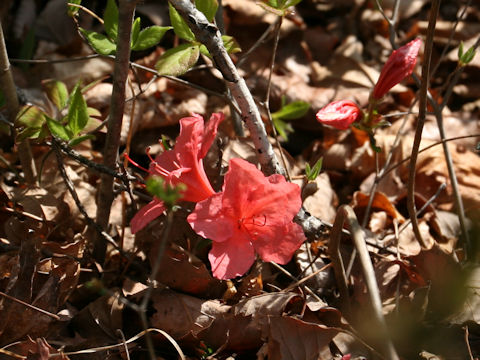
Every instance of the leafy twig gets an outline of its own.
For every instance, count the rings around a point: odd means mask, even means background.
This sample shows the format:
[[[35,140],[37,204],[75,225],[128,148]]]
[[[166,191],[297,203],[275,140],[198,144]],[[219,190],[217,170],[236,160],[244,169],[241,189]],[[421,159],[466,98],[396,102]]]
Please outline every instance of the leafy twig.
[[[119,7],[118,33],[111,102],[104,152],[104,165],[115,170],[118,153],[125,101],[125,88],[129,67],[130,47],[131,31],[136,0],[119,0]],[[108,226],[111,205],[114,197],[113,192],[113,177],[106,175],[102,175],[98,194],[97,223],[105,230]],[[102,238],[97,236],[95,240],[93,255],[99,263],[103,263],[105,257],[106,245]]]

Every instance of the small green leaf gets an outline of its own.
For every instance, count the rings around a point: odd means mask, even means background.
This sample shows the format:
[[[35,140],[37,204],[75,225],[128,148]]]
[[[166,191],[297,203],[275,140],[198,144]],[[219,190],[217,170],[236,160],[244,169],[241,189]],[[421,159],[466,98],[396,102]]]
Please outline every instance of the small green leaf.
[[[27,128],[41,128],[45,123],[44,112],[37,107],[30,105],[24,105],[20,110],[17,115],[15,122],[16,125],[23,126]]]
[[[69,146],[71,146],[72,147],[77,145],[84,141],[91,139],[95,139],[95,136],[91,134],[87,134],[89,135],[83,135],[72,139],[68,142]]]
[[[303,0],[287,0],[285,4],[285,8],[292,7],[290,6],[295,6]]]
[[[135,43],[137,42],[140,31],[141,24],[141,20],[138,16],[133,23],[131,33],[131,39],[130,48],[133,49]]]
[[[42,82],[42,84],[50,101],[52,101],[57,108],[61,110],[67,105],[68,97],[68,91],[66,86],[63,82],[56,80],[50,80]]]
[[[139,51],[147,49],[156,45],[160,42],[166,32],[172,28],[171,26],[163,27],[154,25],[156,26],[151,26],[141,30],[137,39],[137,40],[131,50]]]
[[[462,42],[461,40],[458,50],[458,59],[461,60],[463,56],[464,44],[463,40]]]
[[[320,157],[312,168],[310,167],[309,163],[306,163],[305,165],[305,169],[306,175],[308,180],[311,181],[315,180],[318,176],[321,170],[323,161],[323,157]]]
[[[24,141],[26,139],[36,139],[41,137],[42,129],[43,128],[39,128],[31,127],[30,128],[26,128],[21,131],[17,133],[16,140],[18,142]]]
[[[216,13],[218,8],[218,4],[217,0],[195,0],[195,7],[205,15],[209,22],[213,22]]]
[[[197,62],[199,55],[199,46],[190,44],[183,44],[176,47],[165,52],[159,59],[155,66],[157,70],[159,75],[167,75],[178,76],[183,74],[189,69]]]
[[[223,44],[228,53],[231,54],[239,52],[243,51],[242,50],[238,43],[232,36],[224,35],[222,37]]]
[[[96,53],[103,55],[111,55],[115,54],[116,50],[116,44],[112,43],[105,35],[92,31],[87,30],[79,27],[79,30],[85,37]]]
[[[169,3],[169,8],[170,20],[174,30],[175,34],[179,37],[190,42],[195,42],[195,37],[193,33],[190,29],[187,24],[180,15],[174,7]]]
[[[159,199],[163,201],[168,208],[172,208],[175,204],[181,197],[182,192],[186,190],[186,186],[183,184],[178,184],[174,187],[167,184],[163,178],[158,176],[152,176],[147,179],[146,184],[146,188],[148,192]]]
[[[104,15],[104,24],[105,30],[109,38],[114,42],[116,41],[118,33],[118,8],[114,0],[108,0]]]
[[[275,128],[281,137],[282,136],[287,142],[288,140],[288,134],[293,132],[294,131],[291,125],[288,123],[284,121],[279,118],[274,118],[272,117],[273,124]]]
[[[52,135],[61,139],[67,141],[71,139],[73,134],[67,128],[67,127],[55,120],[45,115],[47,125]]]
[[[471,62],[475,56],[475,50],[474,46],[471,46],[462,56],[460,60],[462,64],[466,65],[467,64]]]
[[[286,105],[285,105],[279,110],[273,113],[272,114],[272,118],[278,118],[284,120],[291,120],[295,119],[300,118],[306,114],[310,107],[309,103],[302,101],[295,101]]]
[[[69,5],[67,9],[67,15],[71,17],[73,17],[78,13],[79,9],[78,7]],[[81,4],[81,0],[70,0],[66,2],[68,2],[74,4],[80,5]]]
[[[81,92],[79,85],[77,85],[73,91],[70,100],[68,113],[67,117],[68,121],[68,127],[72,132],[74,137],[81,131],[82,131],[87,124],[89,119],[86,102]]]

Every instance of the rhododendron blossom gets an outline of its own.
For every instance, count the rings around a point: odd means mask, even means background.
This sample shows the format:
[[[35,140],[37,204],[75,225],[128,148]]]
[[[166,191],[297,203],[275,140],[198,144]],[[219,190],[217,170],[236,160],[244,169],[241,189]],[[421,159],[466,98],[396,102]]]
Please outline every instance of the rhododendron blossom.
[[[328,125],[340,130],[346,130],[353,122],[361,120],[363,114],[360,108],[354,102],[345,100],[341,100],[330,103],[323,108],[318,111],[316,115],[317,120],[324,125]]]
[[[203,200],[215,193],[207,177],[204,169],[202,160],[206,155],[216,135],[219,123],[224,119],[223,113],[213,113],[208,123],[204,126],[203,117],[197,114],[180,120],[180,133],[172,150],[165,151],[151,161],[149,169],[149,174],[163,177],[167,184],[175,186],[181,183],[186,185],[186,189],[182,194],[182,200],[196,202]],[[160,199],[156,198],[141,209],[133,218],[131,222],[131,229],[132,233],[136,233],[165,211],[165,207],[163,203]]]
[[[272,261],[282,264],[289,262],[294,253],[306,239],[301,227],[292,221],[301,206],[300,189],[298,185],[287,182],[283,176],[278,174],[265,177],[262,172],[253,165],[242,159],[232,159],[226,174],[222,191],[198,203],[187,219],[193,229],[201,236],[212,240],[212,248],[208,256],[212,267],[213,276],[220,279],[230,279],[244,274],[251,266],[255,259],[255,251],[265,261]]]
[[[372,93],[374,99],[380,99],[394,86],[401,82],[401,81],[412,73],[417,60],[417,56],[422,42],[420,39],[415,39],[394,51],[392,53],[382,69],[381,73]]]

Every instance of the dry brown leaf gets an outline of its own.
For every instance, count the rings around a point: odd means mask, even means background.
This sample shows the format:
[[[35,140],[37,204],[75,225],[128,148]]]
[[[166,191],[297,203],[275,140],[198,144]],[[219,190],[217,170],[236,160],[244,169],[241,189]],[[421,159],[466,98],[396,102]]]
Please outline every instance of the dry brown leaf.
[[[337,196],[332,187],[328,175],[325,173],[321,173],[316,179],[308,184],[308,186],[316,188],[316,191],[311,195],[305,198],[303,202],[303,205],[308,212],[314,216],[325,221],[333,223],[336,213],[336,208],[338,201]],[[298,185],[302,186],[302,181],[292,181]]]
[[[173,289],[189,294],[204,297],[220,297],[225,290],[225,286],[220,280],[213,278],[203,262],[191,253],[176,244],[172,244],[165,251],[158,273],[156,280],[168,286]],[[155,255],[155,250],[150,253]]]
[[[154,291],[152,297],[153,306],[156,312],[150,319],[152,326],[162,329],[176,339],[181,339],[190,334],[196,337],[200,332],[209,328],[215,320],[225,314],[230,310],[230,306],[222,304],[217,300],[205,300],[171,291],[166,290],[164,291]],[[222,340],[227,334],[217,334],[221,337],[219,346],[223,344]]]
[[[372,201],[371,208],[377,210],[384,211],[393,219],[395,219],[401,223],[405,222],[405,218],[400,214],[392,203],[388,199],[384,194],[380,192],[376,192],[374,196]],[[354,193],[353,198],[352,206],[356,211],[360,211],[365,209],[368,205],[370,196],[358,191]]]
[[[295,360],[299,359],[312,360],[318,359],[320,353],[324,353],[327,349],[330,342],[339,331],[338,329],[312,323],[305,322],[296,318],[284,316],[272,316],[270,319],[270,329],[268,345],[268,358],[272,360]]]

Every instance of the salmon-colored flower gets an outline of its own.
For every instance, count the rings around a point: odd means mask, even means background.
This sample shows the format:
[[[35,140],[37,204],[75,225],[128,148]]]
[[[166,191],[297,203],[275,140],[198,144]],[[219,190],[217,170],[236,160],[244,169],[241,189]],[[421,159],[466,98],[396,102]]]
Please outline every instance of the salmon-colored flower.
[[[354,122],[359,120],[363,117],[363,113],[356,103],[346,100],[341,100],[330,103],[323,108],[318,111],[316,115],[317,120],[324,125],[328,125],[340,130],[346,130]]]
[[[421,39],[415,39],[394,51],[392,53],[383,68],[373,91],[373,98],[377,100],[382,98],[391,88],[401,82],[401,81],[412,73],[417,60],[418,53],[422,43]]]
[[[208,123],[204,126],[203,117],[197,114],[180,120],[180,133],[173,149],[164,152],[159,155],[150,163],[149,172],[151,175],[155,175],[163,177],[168,185],[175,186],[181,183],[186,185],[186,189],[182,194],[182,200],[196,202],[203,200],[207,198],[215,193],[207,177],[204,169],[202,160],[206,155],[216,135],[219,123],[224,119],[223,113],[213,113]],[[165,211],[165,207],[163,203],[160,199],[155,198],[135,215],[131,221],[131,229],[132,233],[136,233]]]
[[[272,261],[282,264],[287,263],[296,251],[305,240],[305,236],[301,227],[292,221],[301,206],[300,189],[298,185],[287,182],[283,176],[277,174],[266,177],[253,165],[242,159],[232,159],[225,178],[222,192],[216,194],[198,203],[187,219],[191,226],[199,235],[212,240],[212,248],[209,254],[209,258],[214,276],[220,279],[229,279],[242,275],[248,270],[255,260],[255,251],[265,261]]]

